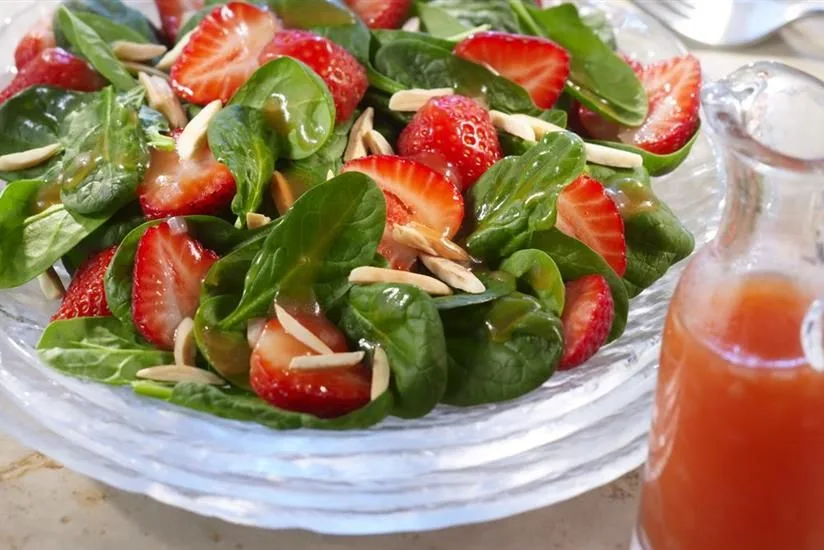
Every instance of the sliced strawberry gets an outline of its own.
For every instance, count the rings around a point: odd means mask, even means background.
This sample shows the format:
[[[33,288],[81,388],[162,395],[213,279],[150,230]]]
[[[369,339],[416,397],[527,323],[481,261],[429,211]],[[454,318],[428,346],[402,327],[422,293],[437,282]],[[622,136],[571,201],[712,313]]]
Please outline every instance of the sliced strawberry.
[[[280,28],[280,23],[271,12],[244,2],[232,2],[217,8],[200,23],[171,70],[172,84],[177,94],[184,100],[203,106],[217,98],[226,103],[259,66],[258,57]]]
[[[352,10],[356,12],[369,28],[374,29],[395,29],[400,28],[403,23],[407,18],[412,4],[412,0],[346,0],[346,2]]]
[[[543,109],[551,108],[557,101],[563,91],[570,69],[570,58],[568,52],[557,44],[545,38],[491,31],[476,33],[465,39],[456,46],[454,53],[458,56],[476,63],[488,65],[504,77],[517,83],[526,89],[537,106]]]
[[[644,123],[639,128],[628,128],[604,120],[597,114],[582,106],[578,109],[581,122],[591,136],[597,139],[623,142],[656,154],[670,154],[681,148],[691,139],[698,127],[700,102],[699,94],[702,80],[700,63],[692,54],[642,67],[639,75],[647,94],[649,102],[649,113]],[[637,69],[637,62],[629,65]]]
[[[159,13],[161,24],[164,34],[169,42],[173,43],[177,41],[179,31],[187,15],[204,7],[204,0],[154,0]]]
[[[279,321],[275,319],[268,321],[251,355],[250,381],[253,389],[262,399],[281,409],[310,414],[323,418],[332,418],[344,415],[364,406],[370,402],[371,372],[362,363],[351,367],[317,369],[289,369],[290,361],[295,357],[317,354],[286,332]],[[335,352],[348,352],[346,340],[340,330],[323,317],[300,314],[294,314],[298,321],[322,340]]]
[[[398,142],[399,151],[402,156],[411,157],[427,154],[442,158],[445,164],[453,167],[460,180],[462,191],[472,187],[486,170],[502,158],[502,152],[496,130],[491,121],[488,112],[475,101],[463,96],[454,95],[434,98],[421,108],[400,135]]]
[[[625,232],[624,223],[617,206],[602,184],[588,176],[582,175],[560,193],[557,203],[557,228],[566,234],[579,240],[601,255],[619,276],[623,276],[627,265]]]
[[[137,245],[133,274],[132,305],[133,318],[140,334],[150,342],[163,349],[172,349],[174,345],[174,331],[185,317],[193,317],[198,306],[201,282],[210,268],[219,258],[216,253],[203,247],[200,243],[182,231],[177,223],[173,224],[167,221],[147,229]]]
[[[181,160],[176,151],[151,150],[150,165],[138,189],[138,198],[144,214],[150,218],[161,218],[180,215],[205,214],[219,214],[228,208],[236,192],[236,183],[230,170],[223,164],[217,162],[208,147],[200,147],[191,159]]]
[[[417,161],[394,156],[370,156],[349,161],[343,168],[343,172],[354,171],[363,173],[371,177],[383,191],[387,206],[387,221],[384,234],[379,250],[395,269],[408,269],[413,265],[417,255],[415,251],[394,241],[391,235],[393,226],[414,221],[422,224],[451,239],[460,227],[464,216],[464,205],[462,196],[455,186],[445,177],[427,166]]]
[[[104,288],[104,276],[117,250],[117,245],[91,255],[77,270],[57,312],[52,317],[51,321],[81,317],[100,317],[111,316]]]
[[[22,91],[28,88],[38,85],[49,85],[69,90],[90,92],[100,90],[106,83],[85,61],[59,48],[45,49],[20,70],[12,81],[0,94],[0,104]]]
[[[368,79],[366,71],[356,58],[344,48],[325,38],[307,31],[297,30],[286,30],[277,33],[274,39],[263,51],[260,56],[261,64],[282,56],[290,56],[308,65],[324,80],[334,99],[338,122],[349,119],[362,99],[368,87]]]
[[[38,56],[44,50],[56,47],[56,40],[53,32],[52,15],[46,15],[40,19],[29,29],[27,33],[18,44],[14,52],[15,64],[18,70],[22,69]]]
[[[590,275],[566,284],[566,299],[562,319],[564,334],[564,349],[559,369],[566,370],[579,366],[593,356],[606,343],[614,318],[614,303],[610,288],[605,278],[599,275]]]

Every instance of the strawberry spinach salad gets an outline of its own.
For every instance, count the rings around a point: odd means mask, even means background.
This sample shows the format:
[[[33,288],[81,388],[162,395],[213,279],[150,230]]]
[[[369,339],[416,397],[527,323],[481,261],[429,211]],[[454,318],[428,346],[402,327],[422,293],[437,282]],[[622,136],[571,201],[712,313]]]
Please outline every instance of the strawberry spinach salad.
[[[653,191],[652,178],[672,171],[685,159],[698,133],[699,66],[692,55],[644,65],[618,52],[607,19],[595,11],[582,16],[572,4],[542,9],[527,0],[386,0],[275,0],[265,1],[156,0],[162,28],[119,0],[69,0],[29,31],[15,51],[16,77],[0,95],[0,176],[6,183],[0,198],[0,288],[16,287],[37,278],[46,294],[62,301],[37,346],[43,362],[69,375],[131,388],[139,394],[222,417],[279,428],[356,429],[374,425],[389,415],[418,419],[438,405],[469,406],[515,399],[543,385],[556,370],[577,368],[624,331],[631,299],[693,251],[693,237]],[[54,267],[61,265],[72,279],[66,290]]]

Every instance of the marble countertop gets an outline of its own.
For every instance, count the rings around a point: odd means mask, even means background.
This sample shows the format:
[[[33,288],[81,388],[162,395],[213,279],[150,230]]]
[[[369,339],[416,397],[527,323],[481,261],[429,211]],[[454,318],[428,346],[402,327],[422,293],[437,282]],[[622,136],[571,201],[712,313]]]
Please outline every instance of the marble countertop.
[[[356,547],[360,550],[407,549],[434,550],[496,550],[514,548],[521,550],[626,550],[634,520],[640,481],[639,473],[634,472],[615,482],[562,504],[499,521],[426,533],[370,537],[334,537],[298,531],[271,532],[232,525],[172,508],[145,497],[116,490],[74,473],[39,453],[22,447],[11,439],[0,436],[0,550],[256,550],[260,549],[333,550]],[[696,49],[708,77],[715,78],[755,59],[780,59],[824,78],[824,64],[794,57],[786,45],[775,40],[742,52],[712,52]]]

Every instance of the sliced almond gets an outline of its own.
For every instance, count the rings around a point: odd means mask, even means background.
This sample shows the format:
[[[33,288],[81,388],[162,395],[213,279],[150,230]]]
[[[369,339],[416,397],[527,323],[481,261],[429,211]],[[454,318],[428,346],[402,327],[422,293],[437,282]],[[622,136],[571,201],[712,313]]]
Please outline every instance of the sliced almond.
[[[48,145],[16,153],[13,153],[0,156],[0,171],[15,171],[33,167],[41,164],[49,159],[56,154],[62,149],[62,145],[58,143]]]
[[[496,76],[500,76],[500,72],[498,71],[493,67],[487,63],[481,63],[484,67],[494,75]],[[478,32],[480,31],[475,31]]]
[[[188,119],[178,98],[174,93],[167,81],[156,76],[152,76],[144,72],[138,73],[138,81],[146,92],[148,105],[163,114],[173,128],[182,128],[187,125]]]
[[[164,71],[170,69],[177,60],[188,43],[194,32],[194,30],[181,37],[175,46],[162,57],[156,65],[156,68]]]
[[[428,227],[417,222],[412,221],[407,224],[393,226],[392,235],[395,241],[434,256],[438,256],[457,261],[467,261],[471,259],[469,253],[449,239]]]
[[[119,60],[139,62],[150,60],[163,55],[167,52],[167,48],[163,45],[148,43],[143,43],[117,40],[111,43],[111,48],[114,54]]]
[[[432,98],[454,95],[454,89],[450,88],[438,88],[434,89],[416,89],[404,90],[397,92],[391,96],[389,103],[389,109],[398,112],[415,112],[419,110]]]
[[[328,171],[326,177],[326,181],[328,181],[336,177],[336,176],[333,170],[331,169],[329,170]]]
[[[355,284],[388,283],[406,284],[415,286],[432,295],[449,295],[453,293],[447,285],[435,278],[424,275],[403,271],[368,266],[355,268],[350,274],[349,281]]]
[[[278,304],[275,304],[275,312],[285,332],[312,350],[321,355],[330,355],[335,352],[324,342]]]
[[[401,30],[408,32],[419,32],[421,28],[421,20],[417,17],[411,17],[402,25]]]
[[[371,107],[367,107],[354,123],[350,131],[349,137],[343,159],[346,162],[367,156],[367,152],[364,140],[367,133],[373,129],[374,119],[374,109]]]
[[[139,75],[140,72],[144,72],[150,75],[158,77],[171,82],[171,77],[166,73],[146,64],[130,61],[122,61],[122,65],[133,75]]]
[[[375,130],[370,130],[364,137],[364,144],[371,155],[394,155],[395,153],[391,145],[382,134]]]
[[[423,254],[419,256],[427,268],[440,279],[455,289],[462,290],[470,294],[481,294],[487,289],[482,282],[467,268],[457,263],[447,259]]]
[[[510,134],[525,140],[533,142],[536,141],[536,135],[531,125],[526,122],[511,115],[492,109],[489,113],[491,121],[496,128]]]
[[[135,374],[138,378],[162,382],[171,382],[207,384],[216,385],[223,385],[226,383],[223,379],[211,372],[191,366],[169,365],[163,365],[140,370]]]
[[[246,225],[248,229],[257,229],[271,223],[271,218],[265,215],[257,213],[246,213]]]
[[[289,369],[322,369],[346,367],[357,365],[364,359],[365,354],[362,350],[357,352],[341,353],[335,353],[327,355],[321,355],[299,356],[292,359],[289,365]]]
[[[38,282],[43,295],[50,300],[54,300],[62,298],[65,294],[65,288],[60,278],[54,269],[55,268],[48,268],[45,272],[38,276]]]
[[[263,333],[267,320],[264,318],[255,318],[247,321],[247,341],[250,348],[254,349]]]
[[[214,100],[203,108],[186,126],[183,130],[178,139],[177,148],[179,156],[183,160],[187,160],[192,158],[199,147],[206,137],[209,124],[214,117],[222,110],[222,102],[219,100]]]
[[[390,374],[391,374],[388,356],[384,350],[380,347],[376,347],[373,354],[372,372],[372,376],[370,394],[370,400],[373,401],[377,399],[388,390],[390,382]]]
[[[278,211],[281,215],[285,215],[288,210],[292,207],[296,200],[292,189],[288,182],[281,172],[275,171],[272,178],[271,191],[272,197]]]
[[[186,317],[180,323],[176,329],[174,335],[174,354],[175,364],[182,366],[192,366],[195,364],[196,348],[194,337],[194,321],[190,318]]]
[[[561,132],[565,131],[565,129],[533,116],[522,114],[514,114],[508,116],[529,126],[530,126],[534,133],[535,139],[540,140],[548,133]]]

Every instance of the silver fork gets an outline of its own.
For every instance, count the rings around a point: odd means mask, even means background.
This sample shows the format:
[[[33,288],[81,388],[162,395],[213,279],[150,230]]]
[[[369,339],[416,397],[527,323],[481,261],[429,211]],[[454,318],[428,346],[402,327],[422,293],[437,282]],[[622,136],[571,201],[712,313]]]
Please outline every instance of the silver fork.
[[[813,13],[824,13],[824,1],[818,0],[632,0],[640,7],[686,38],[711,46],[736,46],[748,44],[761,40],[788,24]]]

